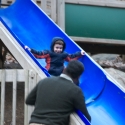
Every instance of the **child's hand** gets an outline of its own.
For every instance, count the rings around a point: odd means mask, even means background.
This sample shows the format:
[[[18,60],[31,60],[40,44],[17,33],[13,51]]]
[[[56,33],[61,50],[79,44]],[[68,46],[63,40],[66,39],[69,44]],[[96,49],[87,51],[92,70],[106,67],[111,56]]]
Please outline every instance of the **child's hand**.
[[[82,50],[81,53],[81,55],[85,55],[85,51]]]
[[[29,50],[30,51],[32,50],[27,46],[24,47],[24,48]]]

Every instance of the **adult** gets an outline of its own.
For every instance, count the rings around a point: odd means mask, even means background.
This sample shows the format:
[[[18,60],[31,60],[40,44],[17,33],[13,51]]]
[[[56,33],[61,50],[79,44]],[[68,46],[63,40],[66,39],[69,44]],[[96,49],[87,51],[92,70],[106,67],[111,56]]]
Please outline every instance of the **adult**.
[[[54,77],[46,78],[40,81],[30,93],[27,98],[26,100],[26,104],[35,106],[34,110],[31,116],[31,120],[29,121],[30,125],[42,125],[40,124],[49,125],[68,125],[69,123],[69,117],[71,113],[75,111],[75,109],[77,109],[81,111],[86,117],[90,122],[91,120],[91,118],[88,112],[85,104],[85,100],[82,92],[80,88],[75,84],[73,83],[78,83],[79,78],[81,74],[82,74],[84,70],[84,66],[83,65],[80,61],[74,60],[69,62],[67,67],[66,67],[61,75],[57,77]]]

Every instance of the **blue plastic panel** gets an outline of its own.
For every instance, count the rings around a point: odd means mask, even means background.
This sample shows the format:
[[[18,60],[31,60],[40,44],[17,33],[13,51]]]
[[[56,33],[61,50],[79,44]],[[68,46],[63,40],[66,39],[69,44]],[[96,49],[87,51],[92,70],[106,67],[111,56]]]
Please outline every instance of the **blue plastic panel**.
[[[125,119],[124,121],[125,115],[125,93],[123,92],[115,85],[110,80],[106,78],[105,84],[106,82],[106,84],[102,94],[95,100],[97,101],[95,101],[89,105],[88,109],[93,119],[92,120],[93,125],[125,125]]]
[[[9,7],[5,9],[0,9],[0,17],[2,22],[7,28],[10,32],[17,40],[23,48],[26,44],[27,45],[31,48],[38,49],[36,50],[50,49],[50,46],[52,38],[56,36],[62,37],[66,42],[66,51],[69,53],[73,53],[80,50],[80,47],[65,34],[47,15],[41,10],[30,0],[17,0],[14,4]],[[124,93],[116,86],[110,81],[109,81],[101,68],[86,54],[85,56],[80,59],[80,61],[84,64],[85,68],[85,72],[82,75],[80,79],[80,86],[84,94],[86,99],[87,107],[92,117],[92,125],[125,125],[124,122],[125,115],[123,113],[125,110],[124,106],[125,104],[125,93]],[[49,76],[44,68],[45,64],[44,59],[39,60],[34,58],[32,54],[28,51],[26,49],[26,51],[41,69],[41,71],[46,72],[46,75]],[[77,112],[81,119],[86,122],[86,125],[90,125],[89,124],[82,115],[78,112]],[[66,62],[65,65],[67,64]]]

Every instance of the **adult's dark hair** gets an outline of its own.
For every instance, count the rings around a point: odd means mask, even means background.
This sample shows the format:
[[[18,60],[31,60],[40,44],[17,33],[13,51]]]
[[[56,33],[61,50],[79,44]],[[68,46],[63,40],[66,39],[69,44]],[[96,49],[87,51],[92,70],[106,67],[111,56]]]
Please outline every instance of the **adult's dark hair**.
[[[66,72],[66,74],[71,76],[71,77],[75,79],[76,78],[77,78],[82,74],[84,70],[84,66],[80,61],[76,60],[71,60],[73,61],[70,61],[64,71],[65,74]]]

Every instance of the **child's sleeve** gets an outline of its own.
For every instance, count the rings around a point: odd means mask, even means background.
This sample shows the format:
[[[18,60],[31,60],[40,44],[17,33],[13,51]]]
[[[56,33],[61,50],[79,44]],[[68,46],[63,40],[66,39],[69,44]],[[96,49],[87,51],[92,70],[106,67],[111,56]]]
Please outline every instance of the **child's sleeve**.
[[[77,60],[78,59],[83,56],[83,54],[82,56],[80,51],[78,52],[77,52],[73,54],[68,54],[66,58],[65,57],[65,61]]]
[[[47,58],[49,55],[49,51],[47,50],[38,51],[34,49],[31,49],[31,52],[35,57],[40,59],[41,58]]]

